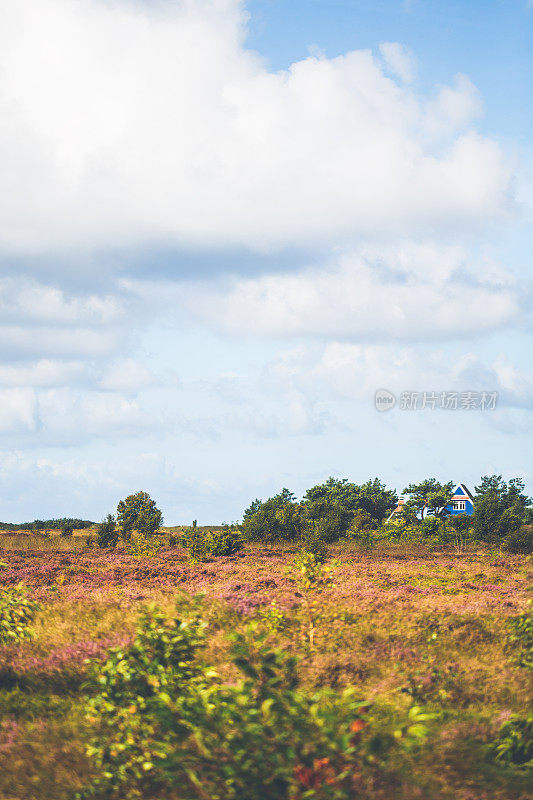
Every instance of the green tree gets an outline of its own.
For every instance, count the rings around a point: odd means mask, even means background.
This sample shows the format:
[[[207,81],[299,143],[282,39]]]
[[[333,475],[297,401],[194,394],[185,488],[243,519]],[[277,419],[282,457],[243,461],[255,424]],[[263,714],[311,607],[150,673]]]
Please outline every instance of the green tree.
[[[475,487],[473,524],[476,538],[491,543],[501,543],[517,534],[525,520],[532,500],[524,494],[524,482],[518,478],[511,479],[507,484],[500,475],[483,476],[479,486]]]
[[[246,520],[254,515],[261,508],[262,502],[260,499],[256,498],[250,505],[248,508],[246,508],[243,514],[243,520]]]
[[[348,482],[347,478],[339,479],[331,477],[325,483],[309,488],[303,498],[303,504],[306,508],[306,513],[309,518],[316,520],[325,516],[334,509],[343,516],[342,526],[339,535],[345,532],[350,525],[356,512],[363,511],[370,515],[376,522],[380,522],[398,503],[396,491],[387,489],[385,485],[376,478],[361,485]]]
[[[300,505],[295,502],[295,495],[284,487],[280,493],[263,502],[254,501],[247,511],[241,527],[244,537],[252,541],[278,541],[282,540],[293,541],[300,537],[303,527],[302,511]]]
[[[140,491],[129,496],[119,502],[117,508],[117,522],[120,534],[124,539],[129,540],[133,531],[136,531],[144,536],[151,535],[155,533],[161,525],[163,521],[162,513],[157,507],[155,501],[150,498],[149,494],[143,491]]]
[[[455,485],[453,481],[445,483],[441,483],[434,478],[424,480],[418,484],[411,484],[404,490],[403,494],[408,495],[409,499],[405,504],[405,511],[409,514],[414,514],[418,519],[423,520],[427,513],[443,519],[447,513],[447,507],[450,503],[452,498]]]
[[[119,534],[116,525],[116,521],[114,515],[108,514],[106,519],[101,522],[97,527],[97,544],[99,548],[116,547],[118,542]]]

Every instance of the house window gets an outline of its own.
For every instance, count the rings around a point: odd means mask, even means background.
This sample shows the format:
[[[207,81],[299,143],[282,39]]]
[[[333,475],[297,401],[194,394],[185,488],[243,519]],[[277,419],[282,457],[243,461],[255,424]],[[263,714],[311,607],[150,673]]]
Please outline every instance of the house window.
[[[455,501],[453,502],[453,506],[454,510],[463,511],[465,510],[466,506],[466,504],[464,500],[459,500],[461,501]]]

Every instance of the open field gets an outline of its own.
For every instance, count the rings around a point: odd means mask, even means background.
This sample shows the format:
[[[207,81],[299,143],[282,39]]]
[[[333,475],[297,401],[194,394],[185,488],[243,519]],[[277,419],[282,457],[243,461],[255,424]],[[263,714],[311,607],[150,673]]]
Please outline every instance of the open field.
[[[0,540],[0,586],[13,586],[22,582],[43,608],[36,617],[34,639],[0,648],[0,797],[4,800],[61,800],[73,797],[89,778],[93,769],[84,752],[88,734],[82,704],[89,659],[103,659],[111,646],[130,642],[140,607],[154,601],[171,615],[177,596],[185,615],[193,594],[203,593],[202,615],[210,627],[206,657],[229,682],[236,678],[228,653],[227,631],[243,629],[251,618],[260,617],[271,642],[300,657],[299,670],[304,686],[354,687],[361,698],[373,701],[370,726],[374,731],[389,730],[400,724],[413,702],[433,714],[425,740],[408,749],[398,749],[380,782],[362,786],[358,797],[481,800],[525,800],[532,797],[524,768],[494,762],[487,754],[501,724],[513,714],[524,714],[531,701],[531,672],[517,662],[517,645],[510,641],[509,620],[526,609],[531,583],[531,558],[487,551],[433,553],[421,547],[394,545],[364,552],[346,544],[330,548],[334,585],[319,591],[301,589],[293,566],[294,546],[248,546],[236,556],[191,565],[184,549],[167,547],[153,558],[136,559],[121,550],[87,549],[81,536],[71,540],[2,536]]]

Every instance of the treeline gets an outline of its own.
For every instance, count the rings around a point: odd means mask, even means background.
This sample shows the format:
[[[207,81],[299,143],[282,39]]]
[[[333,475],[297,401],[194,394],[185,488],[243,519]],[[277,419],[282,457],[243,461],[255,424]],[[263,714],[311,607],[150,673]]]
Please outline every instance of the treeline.
[[[244,512],[241,528],[246,538],[252,541],[277,540],[293,541],[299,539],[307,532],[319,537],[328,542],[333,541],[344,535],[358,517],[363,515],[377,525],[398,505],[398,496],[394,490],[389,489],[377,478],[360,485],[351,483],[346,479],[337,479],[330,477],[325,483],[309,488],[301,501],[297,501],[295,495],[285,487],[279,494],[264,501],[256,498]]]
[[[475,490],[473,515],[448,513],[455,485],[453,481],[442,483],[432,478],[410,485],[404,489],[405,502],[398,513],[387,523],[388,517],[398,505],[398,495],[377,478],[360,485],[331,477],[325,483],[309,488],[300,501],[287,489],[264,501],[256,499],[244,512],[241,530],[246,539],[252,541],[302,541],[330,543],[346,536],[356,542],[369,544],[380,539],[423,541],[463,545],[475,541],[503,546],[511,552],[531,552],[533,548],[533,516],[532,501],[524,492],[524,482],[518,478],[505,482],[500,475],[483,476]]]
[[[91,521],[74,518],[65,518],[42,520],[35,520],[31,522],[19,523],[8,523],[0,522],[0,529],[7,531],[22,531],[29,530],[37,532],[48,530],[63,529],[67,527],[74,529],[86,529],[92,527],[95,523]]]

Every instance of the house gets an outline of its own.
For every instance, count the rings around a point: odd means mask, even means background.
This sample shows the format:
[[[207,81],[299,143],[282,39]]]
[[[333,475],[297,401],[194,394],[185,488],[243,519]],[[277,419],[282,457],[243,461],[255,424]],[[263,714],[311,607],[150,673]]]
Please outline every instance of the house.
[[[450,503],[446,508],[446,513],[450,515],[463,514],[472,515],[474,511],[474,505],[473,496],[464,483],[460,483],[456,487]],[[405,503],[405,499],[400,498],[398,502],[398,506],[392,511],[386,521],[387,523],[402,512],[402,508]]]
[[[398,501],[398,505],[391,513],[388,518],[387,517],[386,523],[388,523],[397,515],[401,513],[403,509],[403,505],[405,504],[405,499],[401,497]]]
[[[447,513],[451,515],[462,514],[472,515],[474,511],[474,503],[472,494],[464,484],[460,483],[456,487],[450,503],[447,507]]]

